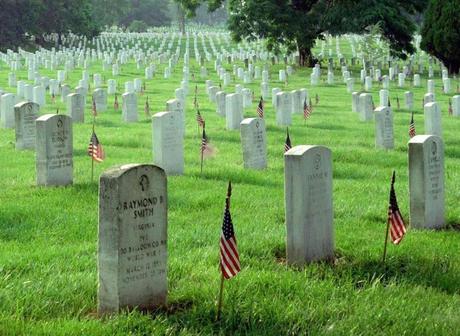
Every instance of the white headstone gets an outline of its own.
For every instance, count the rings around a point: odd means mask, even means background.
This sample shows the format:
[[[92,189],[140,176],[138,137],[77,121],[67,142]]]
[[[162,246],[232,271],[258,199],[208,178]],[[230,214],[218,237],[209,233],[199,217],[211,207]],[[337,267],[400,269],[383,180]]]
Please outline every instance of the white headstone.
[[[445,225],[445,221],[444,214],[445,210],[444,195],[444,144],[440,137],[432,135],[419,135],[412,138],[409,142],[409,178],[410,200],[410,223],[413,228],[429,229],[440,228]]]
[[[266,135],[264,119],[258,118],[246,118],[241,123],[241,139],[243,155],[244,167],[252,169],[263,169],[267,167],[267,154]]]
[[[129,93],[124,93],[122,96],[122,117],[123,121],[128,122],[137,122],[138,120],[138,115],[137,96],[133,93],[127,92]]]
[[[390,107],[382,107],[375,108],[375,114],[374,112],[375,120],[375,142],[376,148],[389,149],[394,149],[393,119],[393,114]]]
[[[292,101],[291,94],[288,92],[278,92],[276,95],[276,121],[277,125],[282,126],[288,126],[292,124],[291,115],[292,108],[291,105]]]
[[[425,104],[424,109],[425,130],[425,134],[432,135],[436,135],[442,138],[442,125],[441,112],[438,103],[433,102]]]
[[[67,114],[71,117],[73,122],[76,123],[83,123],[84,121],[84,108],[85,110],[84,100],[82,95],[77,93],[72,93],[67,96],[66,106],[67,104]]]
[[[36,149],[36,126],[35,122],[39,115],[39,105],[31,102],[21,102],[14,106],[15,123],[16,145],[16,150],[31,149]],[[2,95],[2,103],[4,99]]]
[[[226,128],[229,130],[235,130],[240,128],[240,124],[243,118],[243,114],[242,107],[240,104],[241,94],[236,93],[232,94],[226,94],[226,105],[225,109],[226,113]]]
[[[293,147],[284,154],[285,162],[285,218],[287,230],[287,264],[300,266],[309,262],[334,258],[334,238],[332,192],[332,163],[331,152],[328,148],[320,146],[302,146]]]
[[[42,186],[53,186],[68,185],[73,183],[73,146],[72,123],[71,117],[65,115],[47,114],[36,119],[36,163],[37,185]]]
[[[108,170],[100,177],[99,194],[98,272],[98,315],[115,313],[123,309],[131,309],[137,307],[141,309],[150,309],[166,304],[167,290],[167,181],[165,173],[161,168],[151,165],[142,165],[126,165]]]
[[[175,112],[161,112],[154,115],[152,119],[153,135],[153,152],[154,164],[162,168],[167,175],[182,175],[184,171],[184,147],[183,136],[177,136],[183,132],[182,121],[179,114]]]

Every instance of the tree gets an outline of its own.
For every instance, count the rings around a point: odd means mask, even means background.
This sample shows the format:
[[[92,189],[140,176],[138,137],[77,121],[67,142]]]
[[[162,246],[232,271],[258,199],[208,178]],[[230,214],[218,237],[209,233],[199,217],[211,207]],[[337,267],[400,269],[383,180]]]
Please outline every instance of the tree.
[[[460,67],[460,17],[458,14],[460,10],[460,2],[457,0],[431,0],[425,15],[425,20],[421,32],[422,37],[421,48],[441,60],[448,69],[449,73],[454,74],[459,73]]]
[[[163,0],[131,0],[130,5],[123,15],[119,18],[119,24],[126,26],[128,26],[135,20],[144,22],[147,26],[161,26],[170,25],[171,19],[169,16],[169,12],[168,3]]]
[[[192,18],[196,16],[197,9],[202,5],[206,4],[209,12],[213,12],[220,8],[225,4],[227,0],[173,0],[176,5],[175,10],[179,26],[180,31],[185,34],[185,24],[186,18]]]
[[[311,65],[313,61],[311,51],[317,38],[324,38],[325,33],[339,34],[350,32],[362,33],[367,26],[380,22],[384,37],[388,42],[393,54],[404,58],[407,53],[411,53],[415,50],[412,44],[412,36],[416,28],[411,15],[423,10],[427,0],[388,0],[384,1],[368,0],[292,0],[288,1],[270,0],[230,0],[230,13],[229,26],[233,36],[237,41],[243,38],[253,39],[258,38],[266,38],[270,50],[278,51],[282,45],[290,51],[299,51],[299,65]]]

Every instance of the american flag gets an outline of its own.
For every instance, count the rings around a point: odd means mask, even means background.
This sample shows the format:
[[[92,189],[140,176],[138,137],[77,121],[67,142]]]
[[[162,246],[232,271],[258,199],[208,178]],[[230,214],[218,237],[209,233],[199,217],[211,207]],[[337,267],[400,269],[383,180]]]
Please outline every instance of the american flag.
[[[195,94],[193,104],[195,109],[198,108],[197,98]]]
[[[315,96],[315,104],[318,105],[320,101],[319,95],[317,93]]]
[[[92,136],[91,136],[88,148],[88,155],[91,156],[94,161],[101,162],[104,160],[105,156],[102,146],[97,137],[94,131],[93,130]]]
[[[118,98],[116,94],[115,96],[114,105],[114,109],[117,111],[119,108]]]
[[[406,227],[405,229],[404,221],[400,213],[394,188],[395,178],[395,172],[393,171],[392,179],[391,183],[390,198],[388,212],[388,222],[390,226],[390,236],[393,244],[399,244],[403,237],[406,232]]]
[[[448,103],[449,105],[448,110],[448,114],[451,115],[453,114],[452,102],[450,98],[449,99],[449,103]]]
[[[52,102],[53,103],[55,103],[55,93],[53,92],[51,96]]]
[[[413,113],[412,111],[411,118],[411,119],[409,127],[409,134],[410,138],[414,137],[416,134],[414,118]]]
[[[400,101],[398,96],[396,97],[397,109],[400,109]]]
[[[198,92],[198,88],[196,84],[195,87],[195,98],[197,94]]]
[[[206,135],[205,129],[205,125],[204,120],[202,126],[203,128],[201,144],[201,152],[202,154],[208,150],[209,148],[208,139]]]
[[[284,152],[286,152],[292,148],[291,139],[290,141],[289,131],[287,127],[287,133],[286,140],[284,146]]]
[[[199,127],[203,127],[204,129],[204,124],[205,122],[202,116],[201,115],[199,110],[197,110],[196,116],[196,120]]]
[[[303,111],[303,115],[304,119],[310,118],[308,117],[310,116],[312,111],[311,106],[308,106],[305,98],[304,102]]]
[[[223,275],[225,279],[229,279],[235,276],[239,273],[241,269],[239,257],[235,235],[230,212],[231,184],[231,182],[229,182],[223,221],[220,242],[220,267]]]
[[[93,97],[92,102],[92,112],[93,116],[97,116],[97,112],[95,99]]]
[[[375,104],[373,100],[372,101],[372,109],[375,110]]]
[[[264,104],[263,99],[261,96],[257,109],[257,113],[259,117],[260,118],[264,118]]]
[[[149,117],[150,117],[151,113],[150,115],[150,108],[148,98],[147,96],[146,100],[144,110],[146,116]]]
[[[392,98],[388,97],[388,107],[391,107],[391,99]]]

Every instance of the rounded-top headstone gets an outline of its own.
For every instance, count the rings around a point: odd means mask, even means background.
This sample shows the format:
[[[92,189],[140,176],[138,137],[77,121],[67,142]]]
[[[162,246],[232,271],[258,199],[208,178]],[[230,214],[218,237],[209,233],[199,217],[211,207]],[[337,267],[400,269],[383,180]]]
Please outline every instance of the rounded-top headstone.
[[[101,175],[99,189],[99,218],[98,263],[99,282],[98,293],[98,314],[104,314],[117,312],[121,309],[131,309],[137,307],[141,309],[151,309],[165,304],[167,296],[167,179],[164,170],[154,165],[144,164],[130,164],[109,169]]]

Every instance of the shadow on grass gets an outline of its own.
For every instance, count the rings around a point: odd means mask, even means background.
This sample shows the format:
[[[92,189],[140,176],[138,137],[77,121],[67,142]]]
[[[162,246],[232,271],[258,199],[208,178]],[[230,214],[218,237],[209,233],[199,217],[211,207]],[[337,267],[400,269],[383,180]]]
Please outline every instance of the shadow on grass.
[[[460,275],[452,270],[452,261],[447,258],[442,256],[433,258],[434,259],[424,257],[407,255],[387,255],[385,265],[380,258],[376,260],[374,256],[366,259],[359,259],[340,251],[335,251],[335,259],[333,262],[327,261],[315,263],[318,267],[312,268],[312,276],[321,279],[328,275],[332,275],[337,281],[341,282],[351,280],[355,288],[360,289],[367,287],[374,286],[377,282],[384,286],[394,283],[408,283],[421,286],[428,287],[450,294],[456,294],[460,293]],[[275,246],[272,252],[277,263],[286,264],[286,259],[285,244]],[[288,267],[293,270],[302,270],[309,266],[307,265],[303,267]],[[460,230],[458,226],[456,230]]]

